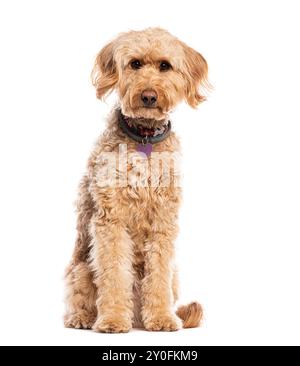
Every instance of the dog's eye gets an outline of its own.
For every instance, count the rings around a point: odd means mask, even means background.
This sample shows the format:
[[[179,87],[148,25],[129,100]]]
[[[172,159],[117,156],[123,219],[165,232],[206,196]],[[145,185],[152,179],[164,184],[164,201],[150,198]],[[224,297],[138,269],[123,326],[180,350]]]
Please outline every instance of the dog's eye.
[[[142,66],[141,62],[138,60],[133,60],[130,64],[132,69],[136,70],[141,68]]]
[[[160,67],[160,71],[167,71],[171,69],[172,67],[170,63],[166,61],[162,61],[160,64],[159,69]]]

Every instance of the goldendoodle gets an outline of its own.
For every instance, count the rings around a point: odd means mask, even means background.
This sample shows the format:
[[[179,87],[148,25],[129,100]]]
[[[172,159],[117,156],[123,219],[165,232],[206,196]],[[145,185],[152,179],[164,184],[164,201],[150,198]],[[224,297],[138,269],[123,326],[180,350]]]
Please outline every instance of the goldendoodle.
[[[74,253],[66,274],[67,285],[65,327],[92,329],[99,332],[128,332],[133,326],[151,331],[174,331],[184,327],[196,327],[201,323],[202,307],[195,302],[174,311],[174,304],[178,297],[178,286],[174,255],[174,242],[177,232],[177,218],[181,192],[178,167],[179,142],[172,128],[169,114],[179,102],[185,100],[193,108],[205,99],[201,91],[207,84],[207,64],[203,56],[161,28],[150,28],[142,31],[132,31],[120,35],[104,47],[97,55],[92,73],[93,84],[100,99],[115,90],[119,97],[119,102],[114,108],[109,118],[106,130],[98,140],[89,158],[86,173],[81,181],[77,206],[78,213],[77,238]]]

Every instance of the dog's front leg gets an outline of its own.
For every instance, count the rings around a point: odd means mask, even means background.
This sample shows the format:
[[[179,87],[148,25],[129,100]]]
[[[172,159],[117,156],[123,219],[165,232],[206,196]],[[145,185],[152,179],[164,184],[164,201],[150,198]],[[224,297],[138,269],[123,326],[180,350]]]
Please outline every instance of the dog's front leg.
[[[104,220],[106,222],[94,220],[93,229],[93,238],[94,236],[92,255],[93,265],[96,275],[95,281],[98,291],[98,297],[96,303],[98,317],[93,327],[94,331],[114,333],[127,332],[132,328],[133,309],[132,292],[133,281],[132,264],[132,242],[124,227],[118,222],[110,220]]]
[[[182,325],[181,320],[177,317],[172,308],[174,302],[172,290],[172,271],[173,251],[174,253],[173,245],[169,235],[161,233],[156,233],[151,236],[151,240],[146,244],[145,265],[145,277],[142,283],[143,306],[142,311],[142,317],[145,328],[150,331],[174,331],[180,329]]]

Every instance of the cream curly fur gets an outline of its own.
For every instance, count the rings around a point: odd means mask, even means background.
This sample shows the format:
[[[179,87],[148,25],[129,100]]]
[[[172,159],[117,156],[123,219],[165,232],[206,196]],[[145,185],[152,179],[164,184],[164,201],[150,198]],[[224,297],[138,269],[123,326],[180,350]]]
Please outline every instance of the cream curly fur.
[[[162,175],[158,177],[156,186],[137,186],[129,181],[126,185],[104,186],[99,183],[99,175],[103,166],[102,155],[108,152],[118,153],[121,144],[126,144],[128,154],[135,154],[137,143],[125,135],[118,125],[119,107],[123,114],[131,118],[131,123],[158,127],[166,121],[169,112],[183,99],[194,108],[204,99],[198,89],[206,83],[207,67],[205,59],[198,53],[163,29],[151,28],[143,31],[124,33],[104,47],[97,55],[92,75],[98,98],[102,98],[112,90],[116,90],[120,98],[120,104],[111,112],[106,130],[97,142],[89,159],[87,171],[80,184],[78,204],[78,235],[72,260],[66,272],[67,293],[66,297],[67,311],[65,317],[65,326],[77,328],[91,328],[100,332],[127,332],[133,327],[143,327],[148,330],[156,331],[160,330],[173,331],[183,327],[194,327],[199,325],[202,315],[201,306],[197,303],[179,308],[176,315],[173,307],[178,295],[177,275],[174,262],[174,242],[177,232],[177,214],[180,201],[180,187],[175,184],[178,172],[173,166],[168,187],[161,185]],[[179,141],[172,131],[168,138],[152,146],[154,153],[175,153],[179,151]],[[148,89],[155,90],[157,97],[157,106],[153,108],[145,108],[141,103],[141,93]],[[160,71],[161,61],[168,61],[172,67],[168,70]],[[142,67],[137,70],[131,67],[132,60],[140,60]],[[133,171],[132,163],[128,162],[126,166],[126,172]],[[146,164],[151,164],[151,156],[146,160]]]

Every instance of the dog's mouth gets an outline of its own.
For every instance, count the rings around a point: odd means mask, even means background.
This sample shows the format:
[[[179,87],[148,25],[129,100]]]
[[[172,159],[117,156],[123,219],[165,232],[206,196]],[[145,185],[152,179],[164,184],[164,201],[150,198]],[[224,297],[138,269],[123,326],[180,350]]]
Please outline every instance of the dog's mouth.
[[[161,112],[163,111],[163,109],[159,104],[151,105],[147,106],[142,104],[137,104],[135,107],[135,109],[153,110],[157,110]]]
[[[148,120],[155,120],[158,122],[162,120],[165,120],[168,114],[165,112],[163,110],[160,106],[138,106],[134,108],[126,108],[125,105],[122,109],[124,114],[133,118]]]
[[[120,110],[118,111],[119,115],[118,116],[121,126],[126,127],[126,130],[129,130],[136,135],[143,137],[154,137],[162,135],[169,131],[170,127],[170,121],[167,119],[159,121],[152,119],[146,119],[141,117],[139,118],[134,118],[123,115],[122,111]]]
[[[157,102],[154,104],[145,105],[141,100],[141,94],[140,92],[132,94],[128,91],[126,95],[121,98],[121,107],[123,114],[129,117],[134,118],[141,118],[145,120],[154,120],[159,122],[168,118],[168,108],[163,98],[158,98]]]
[[[138,105],[134,110],[138,112],[141,111],[145,111],[147,113],[152,113],[152,112],[156,114],[158,113],[162,115],[166,115],[167,111],[161,106],[160,105],[150,106]]]

